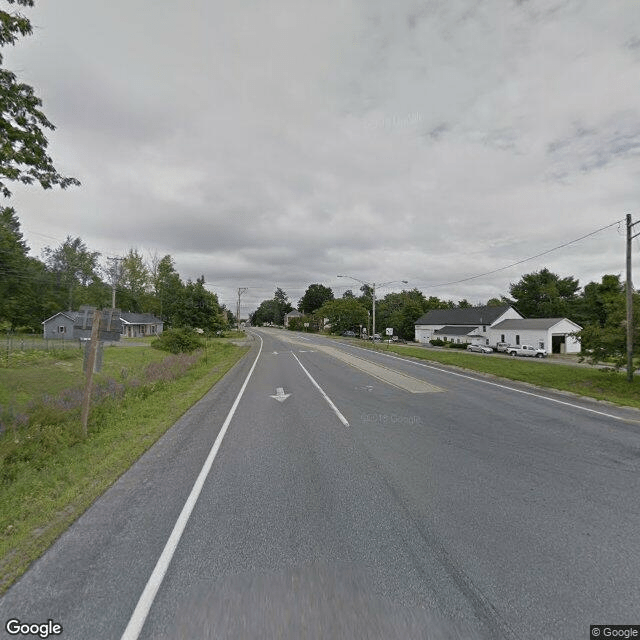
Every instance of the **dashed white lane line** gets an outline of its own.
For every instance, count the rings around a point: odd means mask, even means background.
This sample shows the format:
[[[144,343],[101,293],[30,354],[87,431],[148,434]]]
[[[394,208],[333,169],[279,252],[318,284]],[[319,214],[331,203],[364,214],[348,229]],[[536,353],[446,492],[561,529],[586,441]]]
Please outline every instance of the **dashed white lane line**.
[[[293,356],[314,385],[316,387],[335,413],[344,426],[348,427],[349,425],[348,421],[321,387],[302,364],[295,354],[292,352]]]

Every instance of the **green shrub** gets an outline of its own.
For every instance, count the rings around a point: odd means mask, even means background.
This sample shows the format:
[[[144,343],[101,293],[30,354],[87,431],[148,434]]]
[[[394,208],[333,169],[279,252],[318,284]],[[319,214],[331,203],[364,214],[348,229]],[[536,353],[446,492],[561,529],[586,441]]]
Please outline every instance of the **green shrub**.
[[[174,354],[183,353],[190,353],[196,350],[204,347],[204,344],[198,335],[194,330],[187,328],[179,328],[175,329],[169,329],[165,331],[155,340],[150,345],[157,349],[167,351]]]
[[[434,346],[443,346],[445,343],[445,341],[441,339],[437,338],[433,339],[430,339],[430,344]]]
[[[457,343],[449,342],[445,345],[449,348],[454,349],[466,349],[468,344],[469,343]]]

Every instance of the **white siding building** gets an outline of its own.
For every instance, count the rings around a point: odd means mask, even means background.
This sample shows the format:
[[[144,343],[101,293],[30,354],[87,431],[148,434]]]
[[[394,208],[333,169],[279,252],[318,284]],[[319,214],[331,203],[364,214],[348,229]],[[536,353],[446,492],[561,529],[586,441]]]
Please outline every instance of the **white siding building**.
[[[566,318],[541,318],[537,319],[521,319],[517,320],[507,319],[493,325],[489,331],[489,344],[494,345],[498,342],[505,342],[511,345],[527,344],[537,348],[545,349],[549,353],[578,353],[582,350],[580,340],[571,334],[581,330],[581,326]]]
[[[522,319],[521,315],[509,305],[493,306],[433,310],[428,312],[415,322],[415,341],[421,343],[428,343],[433,338],[453,337],[455,341],[479,344],[489,344],[489,332],[491,327],[497,323],[509,319]],[[461,329],[451,332],[454,327],[463,327],[467,330],[461,335]]]

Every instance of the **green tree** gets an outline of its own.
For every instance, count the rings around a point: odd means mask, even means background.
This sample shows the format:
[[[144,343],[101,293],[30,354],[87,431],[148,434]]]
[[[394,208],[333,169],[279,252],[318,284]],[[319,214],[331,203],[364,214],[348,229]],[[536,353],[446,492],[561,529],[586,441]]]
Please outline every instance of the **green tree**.
[[[377,329],[391,327],[398,336],[406,340],[415,340],[415,321],[426,312],[432,309],[446,308],[453,303],[443,301],[433,295],[427,299],[419,289],[415,288],[411,290],[404,290],[400,293],[394,292],[388,294],[376,305],[376,321]]]
[[[185,286],[181,302],[174,315],[173,324],[178,327],[189,327],[211,333],[222,329],[224,325],[221,309],[216,295],[206,290],[204,284],[204,274],[194,282],[188,280]]]
[[[298,306],[298,311],[307,314],[311,314],[321,307],[326,302],[334,299],[334,295],[332,289],[321,284],[311,284],[308,287],[303,296],[299,301]]]
[[[165,255],[155,266],[152,278],[152,283],[155,296],[155,307],[153,312],[155,313],[171,326],[175,321],[179,321],[177,314],[183,299],[184,291],[184,286],[179,275],[175,270],[173,258],[169,255]]]
[[[36,181],[45,189],[57,185],[63,188],[80,183],[74,178],[64,177],[55,169],[52,159],[47,153],[48,142],[44,132],[55,128],[42,111],[42,101],[36,96],[32,87],[19,81],[16,75],[3,67],[0,67],[0,144],[2,151],[0,155],[0,192],[6,197],[12,195],[6,183],[10,181],[31,184]],[[10,12],[2,10],[0,14],[0,47],[15,44],[20,36],[32,35],[32,28],[30,20],[18,12]],[[24,7],[30,7],[34,4],[33,0],[6,0],[11,4],[17,4]],[[0,53],[0,66],[3,61],[3,57]]]
[[[67,236],[66,240],[55,249],[46,246],[44,250],[45,262],[49,269],[55,276],[60,295],[59,300],[60,306],[64,307],[65,299],[68,304],[68,309],[72,310],[82,304],[92,302],[89,293],[89,285],[101,283],[97,286],[104,287],[98,274],[98,259],[101,253],[90,251],[79,237],[74,238]]]
[[[576,309],[577,321],[584,325],[582,330],[577,334],[581,341],[582,353],[592,362],[608,361],[619,367],[626,363],[626,287],[620,280],[620,275],[603,275],[600,283],[592,282],[585,286]],[[640,345],[640,296],[634,292],[633,297],[634,316],[633,321],[633,345]]]
[[[349,330],[358,332],[360,325],[366,326],[367,320],[367,310],[356,299],[343,298],[338,299],[326,302],[315,314],[319,319],[327,318],[331,326],[330,332],[336,334]]]
[[[262,301],[258,307],[250,316],[250,321],[253,326],[261,326],[266,323],[278,324],[279,312],[279,307],[277,301],[273,299]]]
[[[497,297],[492,298],[487,301],[486,306],[491,307],[498,307],[511,304],[511,302],[503,296],[500,298],[495,298]]]
[[[124,310],[135,312],[144,312],[149,311],[151,306],[149,292],[151,284],[151,275],[142,255],[137,250],[132,248],[122,260],[117,278],[117,293],[116,306]]]
[[[612,316],[617,310],[626,309],[625,285],[620,280],[620,275],[607,274],[601,277],[601,283],[591,282],[585,286],[582,293],[574,307],[574,320],[583,325],[596,324],[600,327],[604,327],[609,323]]]
[[[288,313],[293,310],[293,307],[289,301],[286,293],[282,289],[278,287],[274,294],[274,299],[276,311],[274,323],[278,325],[283,325],[284,321],[284,316]]]
[[[545,268],[540,271],[524,275],[518,283],[510,285],[510,294],[518,311],[525,317],[564,317],[568,315],[577,298],[577,292],[579,288],[579,281],[571,276],[562,278]]]
[[[51,284],[44,266],[39,260],[28,256],[28,248],[23,239],[19,221],[13,208],[0,208],[0,322],[12,330],[23,327],[36,331],[42,329],[39,325],[44,318],[44,303],[48,296],[48,290]],[[49,287],[38,287],[45,282]]]

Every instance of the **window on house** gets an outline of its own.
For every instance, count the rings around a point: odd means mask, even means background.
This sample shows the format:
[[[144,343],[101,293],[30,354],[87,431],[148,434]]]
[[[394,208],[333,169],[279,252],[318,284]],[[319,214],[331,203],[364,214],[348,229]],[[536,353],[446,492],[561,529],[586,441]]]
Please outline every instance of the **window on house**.
[[[544,348],[544,343],[543,341],[539,341],[539,347],[540,349],[544,349],[545,347]]]
[[[501,334],[501,342],[503,342],[504,344],[505,340],[505,334]]]
[[[483,332],[486,332],[486,325],[483,325]]]
[[[520,345],[520,336],[518,335],[516,335],[515,338],[516,345]]]
[[[59,326],[58,331],[60,333],[66,333],[66,327],[64,326]]]

